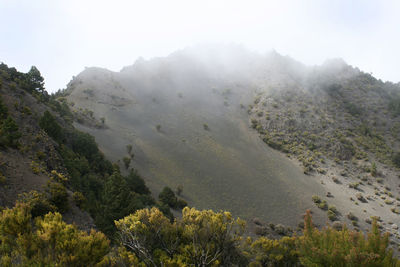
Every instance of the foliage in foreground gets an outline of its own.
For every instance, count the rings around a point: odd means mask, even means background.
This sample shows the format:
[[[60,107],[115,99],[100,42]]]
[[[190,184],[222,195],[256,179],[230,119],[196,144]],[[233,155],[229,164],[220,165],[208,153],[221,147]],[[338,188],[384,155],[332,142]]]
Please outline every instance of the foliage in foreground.
[[[34,221],[31,216],[31,208],[25,203],[19,203],[12,209],[7,209],[3,210],[0,216],[0,266],[7,266],[88,266],[101,262],[109,250],[109,242],[104,234],[92,230],[89,234],[83,231],[78,230],[76,226],[68,224],[62,221],[61,214],[51,212],[42,217],[37,217]]]
[[[363,233],[348,230],[345,226],[342,230],[336,230],[330,227],[320,230],[313,227],[310,213],[306,213],[304,234],[300,236],[286,237],[276,240],[261,237],[255,240],[243,237],[244,222],[239,219],[234,219],[229,212],[214,212],[210,210],[201,211],[187,207],[182,210],[182,219],[177,219],[172,222],[157,208],[139,210],[115,222],[119,237],[119,241],[113,248],[105,235],[94,230],[89,233],[79,230],[76,226],[65,223],[59,213],[50,212],[43,216],[32,217],[32,203],[18,202],[13,209],[4,209],[0,214],[0,266],[7,266],[178,266],[324,266],[400,266],[399,261],[394,258],[392,250],[388,248],[388,234],[381,235],[376,221],[372,224],[372,229],[366,237]]]
[[[300,255],[300,262],[306,266],[400,266],[400,262],[393,258],[393,251],[388,249],[389,241],[389,233],[382,235],[379,230],[378,225],[376,220],[373,221],[371,230],[366,236],[361,232],[351,231],[344,226],[342,230],[338,231],[329,226],[321,231],[312,226],[311,216],[308,212],[305,218],[305,222],[304,235],[298,238],[298,248]]]
[[[242,256],[239,249],[239,245],[244,228],[244,222],[239,219],[235,220],[229,212],[216,213],[210,210],[206,211],[199,211],[193,208],[185,207],[182,212],[182,219],[172,222],[166,217],[156,208],[140,210],[135,213],[115,222],[120,235],[121,244],[137,257],[145,266],[215,266],[219,265],[230,266],[239,261]]]
[[[376,220],[373,224],[371,232],[365,237],[363,233],[349,230],[345,227],[341,230],[336,230],[329,226],[321,231],[312,226],[311,216],[308,211],[305,217],[305,228],[302,236],[284,237],[278,240],[274,240],[262,237],[255,240],[243,238],[244,223],[239,220],[234,220],[229,212],[198,211],[188,208],[184,208],[182,219],[171,223],[158,209],[154,208],[139,211],[115,222],[120,235],[121,244],[127,249],[127,253],[132,253],[143,266],[400,266],[399,262],[393,256],[392,250],[388,248],[389,243],[388,234],[381,235]]]

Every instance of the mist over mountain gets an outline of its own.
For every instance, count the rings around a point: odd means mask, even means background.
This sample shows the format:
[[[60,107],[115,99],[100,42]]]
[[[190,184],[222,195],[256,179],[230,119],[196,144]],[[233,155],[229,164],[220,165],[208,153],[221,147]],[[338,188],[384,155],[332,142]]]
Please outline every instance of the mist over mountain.
[[[350,148],[341,144],[336,156],[306,147],[314,138],[313,129],[329,123],[329,128],[346,136],[347,130],[359,127],[367,117],[351,115],[353,120],[346,119],[349,113],[369,109],[380,101],[385,101],[388,109],[390,94],[398,91],[397,85],[381,82],[349,65],[341,59],[327,60],[322,66],[308,66],[272,51],[264,54],[253,53],[240,46],[209,46],[190,47],[173,53],[167,57],[148,60],[138,59],[133,65],[125,67],[119,72],[112,72],[104,69],[87,68],[72,80],[64,92],[68,102],[81,120],[76,123],[76,127],[93,135],[109,159],[122,162],[127,153],[126,146],[131,144],[135,155],[130,165],[138,169],[156,196],[165,185],[174,188],[183,186],[183,198],[191,205],[198,208],[229,209],[237,216],[250,220],[257,217],[267,222],[282,223],[295,227],[300,220],[305,209],[313,209],[315,221],[322,225],[328,220],[326,212],[313,203],[312,196],[328,197],[329,205],[335,205],[341,208],[341,216],[335,216],[335,220],[348,221],[346,214],[350,211],[365,219],[373,215],[361,210],[377,210],[382,208],[377,202],[369,209],[352,208],[356,192],[347,189],[347,183],[354,183],[363,177],[348,170],[347,162],[360,156]],[[346,174],[348,180],[336,188],[331,177],[346,173],[342,169],[352,174]],[[398,217],[393,211],[375,212],[391,222]],[[325,112],[306,113],[303,109],[325,108],[329,110],[329,118],[323,116]],[[385,173],[389,184],[395,188],[395,170]],[[301,134],[308,131],[311,137],[289,139],[284,136]],[[351,82],[355,85],[354,90],[341,89]],[[376,154],[370,152],[367,157],[373,163],[376,159]],[[326,137],[320,146],[328,144],[334,140]],[[387,162],[391,162],[394,151],[388,151]],[[351,150],[347,156],[338,155],[346,148]],[[336,87],[341,92],[335,97],[331,94]],[[363,221],[358,223],[359,227],[367,228],[368,224]],[[343,163],[330,164],[338,156]],[[320,166],[314,160],[325,162],[323,172]],[[371,91],[365,90],[366,86],[377,87]],[[288,150],[289,146],[296,147],[296,152]],[[394,200],[398,193],[395,189],[392,193]],[[363,144],[350,141],[355,147]],[[375,194],[372,189],[363,193]],[[393,148],[399,146],[396,139]],[[291,102],[290,107],[282,104]],[[300,96],[301,101],[293,101]],[[320,116],[316,122],[314,116]]]
[[[398,84],[382,81],[349,65],[341,59],[330,59],[320,66],[307,66],[273,51],[263,54],[254,53],[240,46],[199,46],[183,49],[163,58],[141,59],[117,72],[95,67],[87,68],[71,80],[66,89],[50,95],[44,90],[44,79],[34,65],[26,74],[0,63],[0,202],[2,206],[0,214],[0,265],[41,265],[81,266],[95,264],[102,266],[162,266],[166,263],[176,266],[254,266],[286,265],[291,266],[330,265],[334,262],[340,265],[366,266],[372,262],[378,266],[396,266],[399,245],[400,187],[399,180],[400,158],[400,88]]]
[[[296,225],[305,209],[313,207],[309,196],[316,192],[323,193],[323,188],[306,177],[296,165],[282,155],[264,145],[255,132],[249,128],[247,106],[253,99],[255,93],[269,85],[281,83],[295,83],[306,69],[303,65],[272,51],[264,56],[249,52],[241,47],[231,46],[227,47],[195,47],[176,52],[165,58],[158,58],[148,61],[140,60],[116,73],[101,69],[88,68],[70,82],[66,91],[68,101],[78,113],[92,112],[97,120],[104,118],[104,127],[91,127],[87,124],[76,124],[78,128],[94,135],[102,150],[112,161],[121,160],[126,154],[126,146],[132,144],[135,156],[132,164],[145,177],[147,183],[156,195],[165,185],[175,189],[179,184],[183,186],[183,197],[192,205],[199,208],[230,209],[236,215],[249,219],[256,216],[272,221]]]

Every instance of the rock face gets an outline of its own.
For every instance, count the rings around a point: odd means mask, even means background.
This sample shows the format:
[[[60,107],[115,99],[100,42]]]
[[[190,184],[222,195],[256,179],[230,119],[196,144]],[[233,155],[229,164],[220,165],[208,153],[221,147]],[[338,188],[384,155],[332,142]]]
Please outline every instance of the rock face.
[[[156,195],[165,185],[175,189],[179,184],[183,186],[182,196],[192,207],[230,210],[236,215],[248,219],[257,216],[264,220],[294,226],[302,219],[301,215],[307,209],[313,208],[311,194],[325,194],[320,182],[303,174],[302,169],[282,154],[265,145],[254,130],[250,128],[247,107],[259,90],[281,82],[294,83],[305,69],[301,64],[272,52],[264,56],[251,53],[237,47],[228,47],[222,50],[210,48],[205,50],[189,49],[177,52],[165,58],[158,58],[147,61],[139,60],[132,66],[124,68],[120,73],[96,68],[88,68],[71,81],[66,91],[67,100],[76,112],[100,123],[103,118],[105,128],[94,127],[82,120],[75,126],[94,135],[103,152],[112,160],[117,161],[128,155],[127,145],[132,145],[134,158],[131,164],[146,178],[146,182]],[[314,219],[323,223],[327,220],[321,211],[315,208]]]

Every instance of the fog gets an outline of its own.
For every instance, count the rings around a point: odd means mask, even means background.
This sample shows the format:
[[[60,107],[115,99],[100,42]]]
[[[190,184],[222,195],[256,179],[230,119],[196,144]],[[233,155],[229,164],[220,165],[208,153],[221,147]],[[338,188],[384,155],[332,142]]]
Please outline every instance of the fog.
[[[281,54],[289,56],[308,65],[321,64],[328,58],[341,57],[348,63],[385,80],[400,81],[398,48],[400,44],[400,18],[396,14],[400,6],[396,1],[316,1],[311,0],[299,1],[159,1],[57,1],[1,0],[0,5],[0,37],[0,60],[23,71],[27,71],[31,65],[36,65],[45,77],[47,90],[51,92],[64,88],[73,75],[76,75],[87,66],[97,66],[116,71],[134,63],[138,57],[149,58],[164,56],[186,47],[201,44],[238,44],[252,51],[263,53],[274,49]]]

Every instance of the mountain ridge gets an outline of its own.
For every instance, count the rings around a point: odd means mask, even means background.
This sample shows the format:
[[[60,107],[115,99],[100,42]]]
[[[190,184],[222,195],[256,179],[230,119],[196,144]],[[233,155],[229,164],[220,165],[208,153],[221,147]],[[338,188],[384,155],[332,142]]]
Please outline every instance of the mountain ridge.
[[[310,113],[302,111],[300,107],[315,109],[325,106],[337,111],[337,121],[334,114],[329,116],[333,128],[342,131],[342,125],[358,123],[356,115],[364,104],[360,99],[379,99],[387,93],[395,95],[398,89],[395,84],[380,81],[337,58],[328,60],[319,66],[307,66],[290,58],[272,52],[262,55],[237,48],[221,48],[215,48],[206,56],[208,48],[196,54],[195,48],[178,51],[167,57],[148,60],[139,60],[133,65],[118,72],[111,72],[104,76],[83,71],[69,84],[66,97],[78,114],[90,108],[97,119],[104,118],[106,129],[78,123],[77,127],[94,135],[102,148],[114,161],[123,160],[126,145],[132,144],[135,157],[132,164],[143,174],[152,191],[156,194],[166,185],[172,188],[183,185],[183,197],[192,205],[199,208],[228,209],[235,215],[250,220],[255,217],[276,223],[283,223],[295,227],[305,209],[313,209],[315,220],[320,225],[330,220],[338,220],[351,223],[357,228],[367,229],[369,217],[373,215],[373,209],[379,209],[385,224],[396,219],[396,182],[393,178],[387,178],[392,189],[393,206],[381,207],[380,200],[354,205],[375,192],[368,189],[364,194],[357,191],[367,187],[360,178],[350,176],[339,186],[331,179],[340,180],[345,171],[332,164],[333,159],[325,158],[324,169],[312,160],[299,158],[288,152],[271,136],[278,126],[290,137],[290,122],[287,118],[285,102],[300,95],[302,102],[295,109],[296,114],[304,114],[295,118],[301,125],[302,132],[315,125],[311,116],[322,116],[324,112]],[[345,90],[330,102],[319,95],[320,90],[335,92],[351,82],[358,88],[380,87],[390,88],[375,96],[370,89]],[[353,154],[338,157],[346,167]],[[356,223],[346,217],[350,211],[360,220]],[[348,149],[338,139],[334,139],[341,150]],[[322,203],[313,204],[313,195],[321,199]],[[328,210],[328,206],[338,207],[339,211],[335,212]],[[392,155],[387,155],[385,164],[390,164]],[[376,186],[381,193],[385,191],[384,185]],[[313,140],[306,136],[304,142],[312,144]],[[358,183],[358,189],[345,189]],[[353,121],[346,121],[346,116],[355,117]],[[339,179],[331,177],[331,168],[335,174]],[[390,173],[391,177],[397,172],[394,168]],[[268,122],[265,118],[267,113],[271,113]],[[356,205],[365,206],[365,212]],[[289,200],[282,203],[283,196]],[[300,170],[305,166],[311,170]],[[275,105],[274,96],[279,100]],[[272,100],[266,103],[267,96]],[[263,141],[271,147],[263,145]]]

